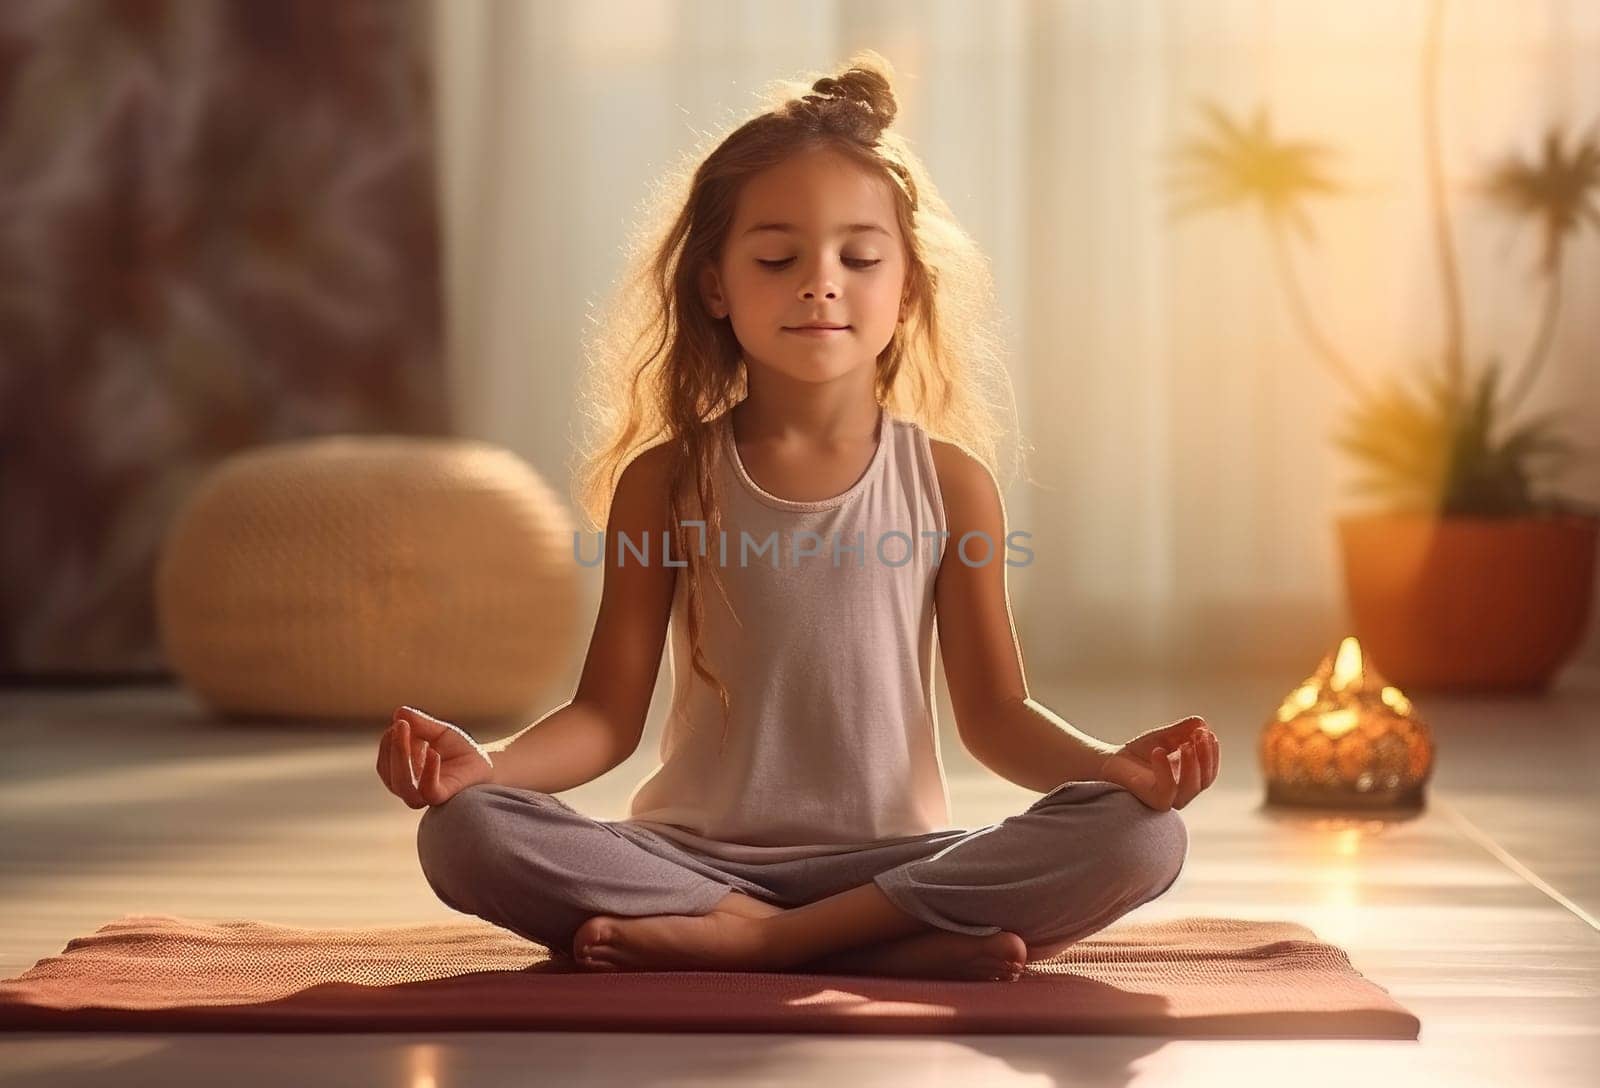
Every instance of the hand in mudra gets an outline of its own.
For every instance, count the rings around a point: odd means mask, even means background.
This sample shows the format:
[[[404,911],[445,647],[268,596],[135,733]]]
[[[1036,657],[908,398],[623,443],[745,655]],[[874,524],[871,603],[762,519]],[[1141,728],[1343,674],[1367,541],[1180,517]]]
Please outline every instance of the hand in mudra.
[[[1099,773],[1100,779],[1122,786],[1152,809],[1182,808],[1216,780],[1220,757],[1218,740],[1200,716],[1191,716],[1166,726],[1148,731],[1123,745],[1105,760]]]
[[[377,771],[385,786],[414,809],[441,804],[469,786],[491,780],[494,765],[488,752],[461,729],[410,707],[396,709],[392,723],[381,737],[377,760]]]

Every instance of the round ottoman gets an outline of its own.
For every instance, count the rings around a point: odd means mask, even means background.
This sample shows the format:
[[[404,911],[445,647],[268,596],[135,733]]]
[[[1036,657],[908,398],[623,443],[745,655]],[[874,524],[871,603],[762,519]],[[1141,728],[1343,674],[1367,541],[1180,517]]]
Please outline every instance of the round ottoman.
[[[563,504],[531,467],[508,450],[470,439],[339,435],[254,448],[226,459],[205,476],[169,525],[158,556],[155,593],[158,628],[167,660],[186,686],[221,714],[388,720],[395,707],[407,703],[439,718],[492,720],[529,714],[538,692],[563,665],[572,644],[578,595],[571,520]]]

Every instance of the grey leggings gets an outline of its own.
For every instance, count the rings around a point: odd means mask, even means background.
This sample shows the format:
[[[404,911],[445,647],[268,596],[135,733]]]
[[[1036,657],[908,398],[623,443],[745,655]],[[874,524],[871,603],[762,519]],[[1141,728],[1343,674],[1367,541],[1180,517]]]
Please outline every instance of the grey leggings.
[[[477,784],[424,812],[417,830],[420,866],[431,888],[450,908],[475,915],[550,948],[552,954],[569,958],[575,931],[591,916],[704,915],[733,890],[784,908],[797,906],[873,881],[892,903],[934,928],[981,936],[1009,929],[1026,941],[1030,960],[1052,955],[1165,892],[1176,880],[1188,855],[1188,830],[1177,810],[1154,811],[1122,787],[1107,782],[1065,782],[1017,814],[976,830],[949,829],[840,854],[778,862],[746,863],[706,856],[626,820],[604,821],[588,817],[550,794],[497,784]]]

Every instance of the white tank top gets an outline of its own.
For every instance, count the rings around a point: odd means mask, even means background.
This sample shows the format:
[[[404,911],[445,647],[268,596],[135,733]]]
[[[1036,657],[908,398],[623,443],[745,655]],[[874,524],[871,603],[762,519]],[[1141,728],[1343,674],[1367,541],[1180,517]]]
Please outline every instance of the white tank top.
[[[704,612],[702,649],[710,669],[728,688],[731,713],[725,747],[720,702],[714,689],[691,669],[687,624],[687,577],[680,568],[672,603],[669,646],[674,691],[660,746],[660,764],[631,793],[627,820],[711,855],[737,861],[778,861],[843,852],[949,828],[948,791],[940,757],[934,689],[934,582],[949,534],[928,438],[920,425],[880,409],[878,450],[860,478],[840,495],[818,501],[794,502],[767,493],[750,477],[738,455],[728,412],[720,416],[717,493],[724,513],[721,540],[689,526],[690,547],[704,544],[744,625],[738,627],[708,575],[701,582]],[[690,495],[690,518],[699,516],[698,502]]]

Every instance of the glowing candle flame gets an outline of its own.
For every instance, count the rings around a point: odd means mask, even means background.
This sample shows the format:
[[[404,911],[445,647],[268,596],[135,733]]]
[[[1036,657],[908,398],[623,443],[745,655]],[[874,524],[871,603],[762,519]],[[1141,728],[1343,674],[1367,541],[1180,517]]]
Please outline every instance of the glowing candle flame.
[[[1334,691],[1343,692],[1354,683],[1359,683],[1362,677],[1363,665],[1359,642],[1353,635],[1342,640],[1331,679],[1331,686]]]
[[[1356,727],[1359,723],[1360,718],[1356,708],[1348,707],[1340,710],[1322,713],[1318,717],[1322,731],[1332,737],[1336,737]]]
[[[1412,711],[1412,704],[1399,690],[1391,686],[1383,686],[1380,695],[1384,703],[1391,707],[1398,715],[1409,716]]]

